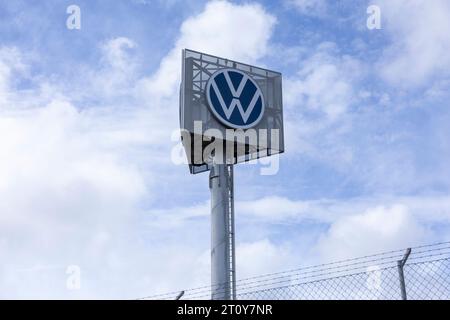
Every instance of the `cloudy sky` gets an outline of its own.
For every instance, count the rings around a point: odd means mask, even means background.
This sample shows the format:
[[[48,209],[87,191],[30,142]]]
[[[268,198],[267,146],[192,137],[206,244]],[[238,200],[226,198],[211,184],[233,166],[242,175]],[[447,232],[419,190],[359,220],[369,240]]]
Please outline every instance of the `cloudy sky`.
[[[189,48],[280,71],[283,75],[286,152],[281,157],[278,175],[260,176],[260,165],[235,167],[238,278],[450,239],[450,54],[450,2],[446,0],[413,0],[337,1],[315,0],[258,1],[128,0],[106,1],[7,1],[0,1],[0,298],[133,298],[210,283],[209,256],[210,235],[208,174],[191,176],[186,166],[172,163],[173,133],[178,127],[178,96],[182,48]],[[81,8],[81,30],[68,30],[66,8],[73,3]],[[381,7],[381,29],[367,29],[367,7],[373,3]],[[67,290],[68,266],[78,266],[82,272],[80,290]]]

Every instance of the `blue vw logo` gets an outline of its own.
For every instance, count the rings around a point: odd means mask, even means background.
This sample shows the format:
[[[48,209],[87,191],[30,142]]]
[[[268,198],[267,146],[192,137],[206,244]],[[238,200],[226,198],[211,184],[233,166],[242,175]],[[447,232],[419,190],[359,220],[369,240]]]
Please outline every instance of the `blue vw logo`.
[[[250,76],[243,72],[235,69],[226,68],[218,71],[211,76],[206,87],[206,95],[209,107],[211,111],[220,122],[229,127],[237,129],[246,129],[257,125],[263,116],[264,112],[264,98],[261,90],[258,85]]]

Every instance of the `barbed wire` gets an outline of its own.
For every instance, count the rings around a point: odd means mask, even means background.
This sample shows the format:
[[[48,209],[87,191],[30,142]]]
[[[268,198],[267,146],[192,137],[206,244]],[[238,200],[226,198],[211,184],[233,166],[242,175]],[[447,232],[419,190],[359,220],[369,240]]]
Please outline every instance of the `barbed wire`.
[[[254,292],[283,288],[282,284],[291,283],[286,286],[305,284],[351,276],[356,276],[370,273],[367,269],[372,266],[378,266],[378,271],[388,269],[396,266],[396,262],[402,258],[406,249],[399,249],[365,256],[326,263],[256,276],[240,279],[236,283],[238,294],[249,294],[248,290],[257,289]],[[436,259],[445,255],[450,255],[450,241],[443,242],[412,247],[412,253],[409,259],[409,265],[415,265],[421,263],[438,261],[447,259]],[[209,297],[212,291],[218,294],[225,292],[219,289],[222,284],[218,284],[214,286],[207,285],[184,290],[184,299],[198,299],[204,297]],[[181,290],[146,296],[138,299],[173,299]],[[366,271],[360,271],[365,267]],[[297,281],[303,281],[293,285]],[[429,258],[436,258],[433,261]]]

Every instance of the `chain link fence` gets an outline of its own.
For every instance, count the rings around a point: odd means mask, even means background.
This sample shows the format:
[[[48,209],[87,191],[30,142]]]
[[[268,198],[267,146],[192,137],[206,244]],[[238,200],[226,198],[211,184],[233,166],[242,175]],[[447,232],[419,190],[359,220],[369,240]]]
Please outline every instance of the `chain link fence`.
[[[236,284],[237,298],[242,300],[374,300],[420,299],[429,300],[436,299],[445,300],[450,299],[450,242],[434,244],[351,259],[248,278],[238,280]],[[211,286],[205,286],[186,290],[150,296],[141,299],[176,299],[206,300],[211,298]]]

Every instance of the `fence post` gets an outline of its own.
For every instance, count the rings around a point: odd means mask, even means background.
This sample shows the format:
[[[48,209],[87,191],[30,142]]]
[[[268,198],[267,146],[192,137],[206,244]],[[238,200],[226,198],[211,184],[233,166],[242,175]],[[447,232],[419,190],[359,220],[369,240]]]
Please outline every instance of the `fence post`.
[[[405,284],[404,271],[403,269],[406,262],[411,252],[411,248],[408,248],[402,260],[398,260],[397,263],[398,271],[399,275],[400,287],[402,300],[407,300],[406,286]]]
[[[185,291],[184,290],[180,292],[175,299],[176,300],[180,300],[181,298],[185,293]]]

